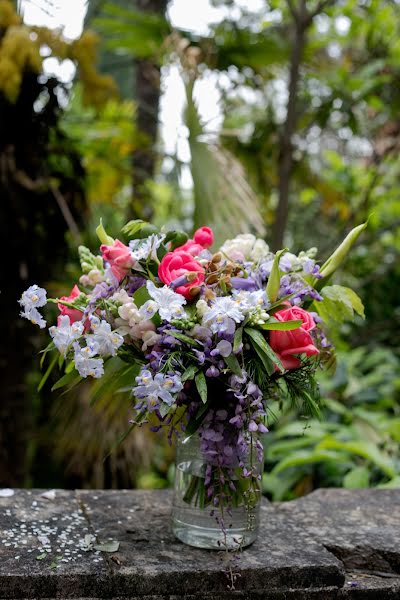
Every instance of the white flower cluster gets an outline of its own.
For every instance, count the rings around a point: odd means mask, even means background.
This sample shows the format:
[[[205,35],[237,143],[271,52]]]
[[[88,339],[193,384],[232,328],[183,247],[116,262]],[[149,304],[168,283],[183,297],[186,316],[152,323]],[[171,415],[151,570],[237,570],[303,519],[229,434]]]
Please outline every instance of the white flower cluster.
[[[264,324],[269,317],[267,310],[270,304],[265,290],[250,291],[242,290],[234,293],[234,299],[243,315],[249,318],[249,322],[252,324]]]
[[[254,262],[258,262],[262,259],[266,258],[270,255],[269,247],[264,240],[257,238],[252,234],[240,234],[232,239],[226,240],[220,250],[221,253],[232,260],[237,261],[245,261],[250,260]]]
[[[118,317],[115,321],[117,328],[117,332],[124,336],[128,336],[134,340],[143,340],[142,350],[146,351],[149,346],[156,344],[160,337],[155,331],[155,325],[151,320],[144,317],[132,299],[124,289],[113,295],[113,300],[120,304],[118,308]]]

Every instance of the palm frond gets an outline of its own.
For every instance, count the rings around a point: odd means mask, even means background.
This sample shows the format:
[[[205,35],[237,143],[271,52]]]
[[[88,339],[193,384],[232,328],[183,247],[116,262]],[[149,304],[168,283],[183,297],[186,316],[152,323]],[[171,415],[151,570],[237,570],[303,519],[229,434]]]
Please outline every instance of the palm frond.
[[[191,172],[193,181],[195,205],[194,210],[194,228],[207,224],[213,227],[217,243],[241,233],[249,232],[261,237],[265,236],[265,225],[261,213],[259,199],[246,180],[243,168],[239,161],[227,150],[215,142],[208,143],[193,97],[193,82],[186,84],[187,105],[185,122],[189,130],[189,143],[191,154]]]

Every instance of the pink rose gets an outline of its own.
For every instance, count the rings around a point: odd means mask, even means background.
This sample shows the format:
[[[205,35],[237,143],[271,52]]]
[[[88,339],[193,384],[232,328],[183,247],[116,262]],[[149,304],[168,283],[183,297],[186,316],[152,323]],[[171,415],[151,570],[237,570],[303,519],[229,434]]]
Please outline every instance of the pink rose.
[[[114,245],[110,246],[103,244],[100,247],[101,252],[104,260],[110,264],[111,270],[115,277],[120,281],[129,273],[131,267],[133,266],[134,262],[130,249],[118,240],[114,240]]]
[[[204,268],[194,258],[190,253],[177,249],[173,252],[167,253],[163,258],[159,266],[158,275],[162,282],[169,285],[178,279],[182,279],[182,283],[176,287],[174,291],[182,295],[189,300],[194,299],[190,292],[192,288],[200,286],[204,280]],[[192,278],[189,282],[184,277],[189,275]]]
[[[181,250],[189,253],[193,256],[198,256],[203,250],[207,249],[212,245],[214,240],[214,236],[211,228],[207,227],[200,227],[194,234],[194,238],[189,240],[179,247],[175,248],[175,250]]]
[[[190,239],[182,245],[176,248],[175,247],[174,253],[177,249],[179,251],[183,251],[187,252],[193,256],[198,256],[205,248],[199,244],[194,241],[193,239]]]
[[[319,350],[314,345],[312,337],[308,332],[315,327],[315,323],[310,313],[299,307],[291,307],[277,312],[273,315],[278,321],[285,322],[295,320],[302,320],[303,324],[300,328],[287,331],[274,330],[270,332],[269,342],[271,347],[278,356],[286,369],[293,369],[299,367],[302,362],[293,355],[300,354],[305,354],[308,356],[318,354]]]
[[[196,230],[194,234],[194,241],[198,244],[207,249],[212,245],[214,241],[214,237],[212,229],[209,227],[204,226]]]
[[[83,312],[77,309],[71,308],[60,303],[57,304],[60,314],[57,320],[57,324],[60,325],[60,317],[66,315],[69,317],[71,324],[77,321],[81,321],[83,316]],[[66,302],[71,302],[77,297],[81,294],[81,292],[76,284],[72,290],[69,296],[64,296],[59,299]],[[89,320],[86,320],[85,324],[85,331],[91,326]]]

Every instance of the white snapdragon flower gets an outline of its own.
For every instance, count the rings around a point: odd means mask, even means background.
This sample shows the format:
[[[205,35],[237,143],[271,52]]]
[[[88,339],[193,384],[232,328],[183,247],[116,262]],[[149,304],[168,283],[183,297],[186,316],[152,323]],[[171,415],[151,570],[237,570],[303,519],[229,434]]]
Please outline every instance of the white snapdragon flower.
[[[46,322],[40,313],[37,309],[44,306],[47,301],[46,294],[46,290],[35,284],[29,287],[22,295],[18,302],[24,309],[19,315],[29,320],[34,324],[42,328],[46,327]]]
[[[200,319],[204,316],[205,312],[209,309],[209,307],[207,303],[204,299],[200,299],[196,304],[196,310],[197,314]]]
[[[166,236],[163,234],[151,234],[148,238],[144,239],[139,239],[133,240],[129,242],[129,246],[132,251],[132,256],[135,261],[145,260],[149,260],[149,259],[157,261],[157,250]]]
[[[106,320],[101,320],[96,316],[92,315],[90,318],[91,328],[94,334],[85,336],[88,346],[93,347],[94,343],[96,346],[97,354],[102,355],[108,355],[115,356],[118,349],[123,343],[123,338],[119,333],[111,331],[111,326]]]
[[[104,373],[104,361],[100,358],[93,358],[98,352],[95,344],[91,347],[87,346],[83,348],[75,341],[74,346],[75,353],[74,360],[76,369],[81,376],[85,378],[89,376],[96,378],[100,378]]]
[[[129,326],[131,327],[135,325],[140,322],[143,318],[139,310],[136,305],[133,301],[129,300],[129,301],[118,308],[118,313],[121,319],[128,322]]]
[[[152,281],[147,281],[147,289],[151,298],[138,310],[143,318],[151,319],[157,311],[162,319],[169,322],[174,319],[178,319],[185,318],[187,315],[182,307],[186,302],[185,298],[181,295],[176,293],[167,286],[157,288]]]
[[[68,350],[72,343],[80,337],[84,330],[84,325],[80,320],[71,324],[70,319],[68,315],[63,315],[59,317],[58,325],[49,328],[49,332],[57,349],[64,358]]]
[[[257,262],[269,254],[269,247],[264,240],[257,238],[252,234],[240,234],[232,239],[226,240],[220,250],[225,255],[234,260],[250,260]]]
[[[124,304],[128,303],[132,301],[132,298],[130,297],[125,289],[120,289],[116,291],[115,291],[111,297],[111,300],[115,302],[120,304]]]
[[[162,336],[156,333],[155,331],[151,330],[147,330],[142,333],[142,341],[143,339],[142,350],[144,352],[146,352],[148,348],[157,344],[161,338]]]
[[[244,320],[244,316],[237,304],[232,298],[227,296],[225,297],[217,297],[204,313],[202,324],[209,327],[213,333],[225,333],[232,334],[235,329],[235,323],[239,323]]]

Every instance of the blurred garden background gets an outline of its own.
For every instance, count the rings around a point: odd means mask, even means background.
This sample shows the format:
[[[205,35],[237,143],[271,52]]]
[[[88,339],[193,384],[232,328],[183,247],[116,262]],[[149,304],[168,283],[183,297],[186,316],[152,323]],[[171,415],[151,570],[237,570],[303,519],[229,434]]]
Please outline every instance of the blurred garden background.
[[[96,252],[98,244],[94,231],[101,217],[110,235],[116,236],[127,219],[144,219],[159,226],[176,227],[190,231],[203,224],[214,227],[219,241],[247,231],[264,238],[273,250],[287,246],[294,252],[316,246],[323,262],[351,228],[369,218],[368,225],[335,281],[354,288],[364,301],[366,318],[351,325],[338,321],[330,334],[338,348],[336,371],[324,374],[320,382],[324,406],[321,422],[278,406],[265,441],[266,459],[263,489],[274,501],[293,498],[319,487],[400,487],[400,157],[400,1],[394,0],[57,0],[0,0],[0,230],[4,253],[0,273],[1,330],[0,345],[0,487],[168,487],[172,480],[174,451],[163,437],[137,428],[119,447],[114,446],[128,428],[133,398],[89,382],[64,392],[50,390],[58,376],[52,374],[41,387],[40,351],[47,343],[46,335],[18,317],[18,297],[33,282],[45,287],[55,296],[68,295],[80,274],[77,248],[82,242]]]

